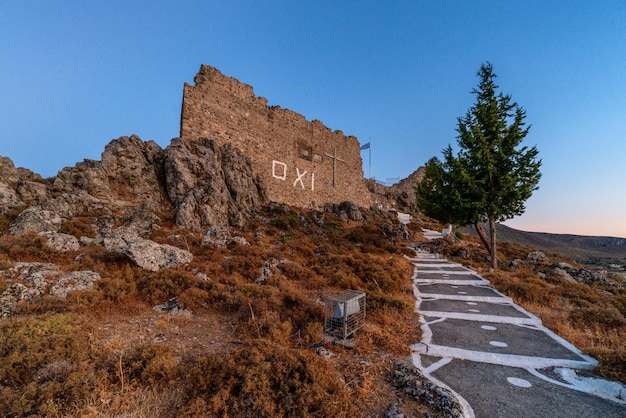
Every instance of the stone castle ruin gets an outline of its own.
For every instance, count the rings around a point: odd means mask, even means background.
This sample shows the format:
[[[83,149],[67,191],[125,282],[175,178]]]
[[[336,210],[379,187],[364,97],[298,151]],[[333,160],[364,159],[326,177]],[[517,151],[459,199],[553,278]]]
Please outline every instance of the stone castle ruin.
[[[184,84],[180,136],[183,141],[195,141],[201,138],[211,139],[221,144],[230,143],[251,160],[254,173],[265,178],[268,200],[295,206],[317,208],[327,203],[339,204],[344,201],[349,201],[361,207],[369,208],[371,204],[370,193],[367,189],[363,173],[359,142],[356,137],[344,135],[342,131],[332,131],[317,120],[309,122],[302,115],[278,106],[269,106],[265,98],[255,96],[252,87],[222,73],[212,66],[202,65],[194,80],[195,85]]]

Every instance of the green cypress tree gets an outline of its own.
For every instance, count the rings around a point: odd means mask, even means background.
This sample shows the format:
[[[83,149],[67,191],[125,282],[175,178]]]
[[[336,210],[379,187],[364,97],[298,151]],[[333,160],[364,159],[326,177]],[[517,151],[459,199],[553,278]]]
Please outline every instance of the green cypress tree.
[[[526,201],[539,186],[541,160],[537,159],[538,151],[535,146],[530,148],[520,145],[530,130],[525,124],[526,112],[509,96],[497,91],[498,87],[494,81],[496,76],[490,63],[482,64],[477,74],[480,79],[479,86],[471,91],[476,97],[476,101],[463,118],[458,118],[457,141],[460,149],[456,157],[449,145],[443,152],[444,162],[434,158],[427,163],[425,178],[417,187],[417,206],[422,212],[445,223],[463,225],[474,225],[485,247],[490,255],[492,268],[497,270],[496,235],[496,224],[524,213]],[[486,239],[480,227],[480,222],[489,222],[490,240]]]

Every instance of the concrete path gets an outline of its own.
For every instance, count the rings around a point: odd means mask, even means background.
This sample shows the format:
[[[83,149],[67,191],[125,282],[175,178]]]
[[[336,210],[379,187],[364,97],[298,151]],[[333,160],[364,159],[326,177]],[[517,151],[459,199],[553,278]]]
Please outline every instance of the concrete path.
[[[454,392],[464,407],[466,417],[626,417],[626,387],[615,382],[582,382],[573,370],[592,370],[598,363],[543,326],[539,318],[527,312],[490,286],[489,282],[470,269],[431,254],[418,252],[416,257],[410,259],[414,265],[413,287],[417,302],[417,309],[422,316],[423,340],[412,346],[414,364],[431,379]],[[607,393],[606,385],[615,384]],[[617,395],[609,393],[615,388]]]

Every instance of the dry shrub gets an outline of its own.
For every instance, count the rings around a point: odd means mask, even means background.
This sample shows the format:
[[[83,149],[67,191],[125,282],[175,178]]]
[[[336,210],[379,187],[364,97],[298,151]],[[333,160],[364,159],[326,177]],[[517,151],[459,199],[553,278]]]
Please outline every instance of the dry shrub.
[[[524,304],[534,304],[551,307],[555,307],[557,304],[561,295],[558,290],[558,286],[552,285],[543,281],[536,276],[529,267],[524,266],[513,274],[509,274],[501,271],[496,273],[487,273],[482,275],[498,290],[512,298],[515,302],[524,306]]]
[[[238,274],[249,280],[256,280],[261,274],[261,269],[269,257],[265,249],[259,246],[252,247],[236,246],[231,249],[231,256],[224,259],[222,266],[224,273],[229,275]]]
[[[314,271],[309,268],[305,267],[298,263],[294,262],[289,262],[285,263],[282,263],[278,266],[284,276],[289,279],[299,282],[308,287],[311,288],[311,283],[318,281],[317,276]]]
[[[121,417],[132,418],[168,418],[177,415],[178,408],[182,402],[182,393],[178,386],[159,387],[151,386],[140,386],[127,389],[122,393],[117,390],[110,390],[100,389],[80,404],[75,405],[75,413],[71,414],[72,410],[66,410],[56,416],[78,416],[82,418]],[[53,413],[47,416],[55,416]]]
[[[0,356],[3,360],[0,364],[0,389],[2,401],[0,405],[0,416],[50,416],[62,411],[92,393],[95,388],[89,361],[88,326],[75,316],[67,314],[55,314],[37,317],[2,319],[0,323]]]
[[[103,247],[95,245],[88,245],[80,249],[80,254],[67,264],[73,269],[78,270],[82,269],[95,271],[101,274],[109,277],[122,276],[132,263],[126,255],[120,253],[107,250]]]
[[[153,305],[162,303],[174,297],[178,296],[188,289],[195,287],[201,287],[203,282],[190,272],[183,269],[165,269],[157,272],[142,275],[136,279],[137,293],[146,303]]]
[[[355,417],[359,415],[349,396],[344,384],[330,371],[326,362],[311,352],[288,348],[264,341],[244,346],[222,358],[207,356],[190,361],[186,380],[191,383],[187,387],[189,402],[182,415],[187,416],[247,416],[279,418],[296,416],[343,417]]]
[[[283,246],[282,250],[289,258],[291,260],[295,262],[303,264],[315,256],[315,249],[318,244],[316,242],[316,236],[304,236],[296,240],[290,240]]]
[[[42,297],[29,301],[22,301],[18,303],[14,312],[14,315],[35,315],[57,313],[64,313],[69,311],[72,308],[65,298],[48,295],[43,295]]]
[[[87,217],[80,217],[71,219],[64,222],[61,226],[59,232],[67,234],[72,235],[78,238],[83,237],[95,238],[96,234],[91,225],[91,219]]]
[[[0,253],[0,270],[5,270],[11,268],[12,266],[11,260],[9,258],[7,254],[2,253],[1,255]],[[1,290],[0,292],[1,294]]]
[[[626,317],[626,289],[622,290],[621,294],[614,294],[612,298],[612,302],[613,306],[615,306],[624,317]],[[615,291],[614,289],[611,290]]]
[[[251,284],[244,284],[239,286],[240,304],[236,316],[239,321],[239,328],[242,334],[248,337],[261,338],[269,338],[275,341],[281,341],[289,346],[289,337],[296,336],[299,332],[308,328],[313,324],[321,322],[322,314],[322,308],[311,299],[303,296],[298,290],[287,283],[277,282],[275,286]]]
[[[607,329],[619,327],[626,325],[626,321],[616,308],[590,307],[588,308],[581,308],[574,310],[569,313],[569,319],[574,327],[579,327],[595,325]]]
[[[0,213],[0,235],[8,235],[10,232],[10,225],[12,221],[6,214],[2,213]]]
[[[367,294],[367,302],[368,310],[383,310],[388,309],[403,312],[414,312],[414,300],[402,295],[395,295],[384,293],[380,291],[374,291]]]
[[[114,355],[109,355],[109,363],[105,366],[110,373],[111,383],[117,385],[158,385],[176,384],[180,376],[181,370],[180,363],[175,354],[168,348],[163,346],[151,344],[143,346],[134,347],[129,351],[124,353],[120,356]]]
[[[182,292],[178,297],[178,302],[183,306],[188,309],[190,309],[194,312],[207,308],[207,303],[210,298],[210,293],[206,290],[195,287],[190,287]]]
[[[372,223],[367,223],[352,229],[345,234],[344,238],[348,241],[358,245],[362,251],[371,254],[388,252],[393,253],[397,250],[383,234],[382,225],[381,221]]]
[[[0,252],[4,253],[9,259],[14,261],[31,262],[46,260],[47,261],[53,261],[59,258],[60,253],[47,246],[46,239],[34,233],[29,233],[22,235],[0,237]]]
[[[126,276],[124,277],[116,277],[110,278],[106,277],[99,280],[95,283],[94,288],[100,291],[102,299],[118,304],[128,302],[137,296],[137,285],[134,275]]]
[[[613,380],[618,380],[622,382],[626,382],[626,348],[622,346],[621,347],[613,348],[598,346],[586,350],[587,353],[597,359],[600,364],[596,371],[608,379]],[[626,336],[626,332],[622,335]]]

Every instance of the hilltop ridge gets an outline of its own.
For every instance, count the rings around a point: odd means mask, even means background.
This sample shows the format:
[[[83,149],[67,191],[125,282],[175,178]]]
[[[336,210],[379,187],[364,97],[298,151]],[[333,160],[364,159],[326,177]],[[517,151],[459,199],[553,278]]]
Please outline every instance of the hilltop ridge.
[[[595,236],[585,236],[570,234],[563,234],[536,232],[529,232],[515,229],[503,224],[498,224],[497,231],[499,241],[519,244],[561,255],[582,264],[596,266],[610,270],[621,271],[626,267],[626,239],[617,237]],[[473,227],[460,228],[466,234],[475,235]]]

